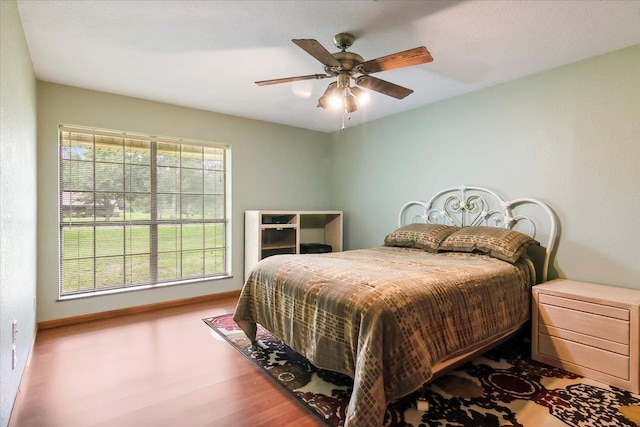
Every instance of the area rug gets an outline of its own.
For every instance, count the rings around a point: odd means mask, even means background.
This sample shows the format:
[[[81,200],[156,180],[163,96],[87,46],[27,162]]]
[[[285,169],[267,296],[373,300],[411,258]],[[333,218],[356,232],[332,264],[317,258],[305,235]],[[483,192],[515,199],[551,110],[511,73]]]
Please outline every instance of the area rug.
[[[640,426],[640,396],[629,392],[578,376],[569,372],[530,360],[530,343],[523,333],[444,376],[426,385],[420,390],[390,403],[387,408],[383,426],[388,427],[541,427],[590,426],[597,427]],[[213,330],[251,360],[328,426],[342,427],[353,381],[348,376],[317,368],[263,328],[258,326],[258,345],[252,345],[229,314],[202,320]],[[417,398],[425,399],[429,405],[428,411],[417,410]]]

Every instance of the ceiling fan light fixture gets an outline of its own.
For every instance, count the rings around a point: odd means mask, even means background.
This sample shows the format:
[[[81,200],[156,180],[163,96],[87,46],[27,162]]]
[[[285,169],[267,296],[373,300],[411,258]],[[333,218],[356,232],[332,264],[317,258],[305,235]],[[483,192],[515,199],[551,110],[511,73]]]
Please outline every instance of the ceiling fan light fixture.
[[[350,80],[350,75],[346,73],[341,73],[337,75],[337,87],[344,90],[349,88]]]
[[[343,104],[342,95],[339,91],[334,91],[331,96],[330,96],[328,101],[330,106],[335,109],[337,109],[342,108]]]
[[[352,87],[351,89],[351,93],[356,97],[359,104],[363,105],[367,104],[370,98],[370,94],[366,91],[362,89],[359,87]]]
[[[354,95],[350,94],[345,94],[344,99],[344,107],[346,112],[348,113],[352,113],[356,111],[357,109],[356,97]]]
[[[318,100],[318,104],[317,107],[322,107],[324,110],[336,102],[332,100],[336,97],[340,97],[337,88],[336,89],[337,84],[336,82],[332,82],[327,88],[323,94]]]

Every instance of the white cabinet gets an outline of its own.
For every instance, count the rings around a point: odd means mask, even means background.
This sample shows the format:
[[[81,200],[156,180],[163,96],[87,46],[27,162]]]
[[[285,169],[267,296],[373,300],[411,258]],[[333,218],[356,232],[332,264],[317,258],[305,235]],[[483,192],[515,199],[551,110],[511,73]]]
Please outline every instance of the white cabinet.
[[[640,333],[639,322],[640,290],[614,287],[561,279],[557,279],[533,287],[532,334],[532,359],[570,371],[636,393],[640,392],[639,354],[640,350]]]
[[[299,254],[302,243],[318,243],[331,246],[331,252],[342,251],[343,245],[343,211],[264,211],[252,210],[245,212],[245,280],[255,265],[261,260],[271,255],[284,254]]]

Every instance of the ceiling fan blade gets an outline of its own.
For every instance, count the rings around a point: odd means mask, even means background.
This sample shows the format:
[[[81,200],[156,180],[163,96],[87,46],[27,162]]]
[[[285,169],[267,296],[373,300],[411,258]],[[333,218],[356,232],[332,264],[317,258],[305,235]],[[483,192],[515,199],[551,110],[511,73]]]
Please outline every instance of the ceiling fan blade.
[[[317,74],[309,75],[292,77],[275,79],[259,81],[254,82],[259,86],[262,86],[276,84],[285,83],[302,80],[317,79],[322,79],[332,77],[331,75]]]
[[[293,42],[312,56],[326,66],[333,67],[341,67],[340,62],[336,58],[332,56],[330,52],[325,49],[321,44],[314,39],[293,39],[292,42]]]
[[[356,78],[356,84],[358,85],[381,93],[398,99],[402,99],[411,94],[413,90],[403,87],[369,75],[364,75]]]
[[[382,57],[363,62],[358,67],[359,71],[366,74],[379,72],[431,62],[434,60],[424,45],[423,46],[392,54]]]

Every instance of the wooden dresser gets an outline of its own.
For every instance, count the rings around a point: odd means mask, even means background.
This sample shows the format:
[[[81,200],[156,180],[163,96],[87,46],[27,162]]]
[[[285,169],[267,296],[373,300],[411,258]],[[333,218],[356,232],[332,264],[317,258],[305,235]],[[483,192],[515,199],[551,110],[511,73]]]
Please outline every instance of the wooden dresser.
[[[554,366],[636,393],[640,393],[640,335],[640,290],[599,285],[562,279],[557,279],[533,287],[532,328],[532,359]]]

